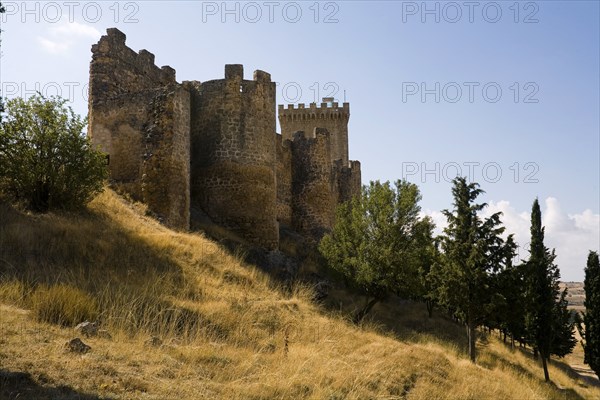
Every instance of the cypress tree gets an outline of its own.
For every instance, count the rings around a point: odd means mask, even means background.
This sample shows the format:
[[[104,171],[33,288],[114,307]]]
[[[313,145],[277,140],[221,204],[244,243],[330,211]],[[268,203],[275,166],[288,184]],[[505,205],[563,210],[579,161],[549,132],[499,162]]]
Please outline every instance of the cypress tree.
[[[454,211],[443,210],[443,212],[449,222],[442,238],[442,250],[441,261],[434,272],[438,283],[438,297],[441,303],[466,325],[467,331],[469,357],[474,363],[476,359],[476,328],[485,322],[491,302],[491,283],[490,273],[499,267],[506,252],[503,241],[500,236],[504,230],[500,225],[500,213],[496,213],[483,221],[477,214],[487,205],[475,203],[476,198],[483,192],[477,183],[467,184],[465,177],[458,177],[453,182]]]
[[[552,336],[552,340],[550,353],[561,357],[570,354],[577,343],[577,341],[574,335],[575,323],[575,319],[572,314],[568,309],[568,303],[566,299],[568,292],[566,287],[562,292],[558,301],[555,303]]]
[[[584,341],[585,339],[584,350],[584,361],[600,378],[600,264],[599,257],[597,252],[590,251],[587,261],[585,272],[584,288],[585,292],[585,300],[584,304],[586,309],[583,320],[585,326]]]
[[[554,251],[550,251],[544,244],[544,237],[545,231],[542,225],[542,218],[539,203],[537,199],[533,202],[531,217],[531,228],[530,257],[526,264],[526,315],[525,319],[527,340],[539,355],[542,361],[545,381],[550,381],[547,365],[550,354],[563,356],[571,352],[574,345],[573,333],[574,325],[566,308],[565,292],[561,295],[559,289],[560,274],[557,266],[554,262],[556,255]]]

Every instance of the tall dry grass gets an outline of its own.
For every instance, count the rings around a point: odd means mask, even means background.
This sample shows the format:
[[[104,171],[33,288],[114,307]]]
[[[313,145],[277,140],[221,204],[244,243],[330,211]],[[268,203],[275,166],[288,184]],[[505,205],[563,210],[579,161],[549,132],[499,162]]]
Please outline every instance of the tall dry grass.
[[[2,204],[0,210],[0,302],[14,306],[1,306],[4,323],[0,325],[2,369],[29,372],[44,385],[67,385],[82,393],[125,399],[184,399],[209,398],[256,399],[280,398],[349,399],[389,398],[430,399],[445,398],[468,399],[572,399],[600,397],[600,390],[574,378],[558,363],[552,364],[550,373],[557,385],[544,384],[540,367],[525,353],[509,349],[493,337],[481,343],[479,364],[471,364],[464,355],[464,330],[441,316],[428,320],[423,306],[397,300],[374,309],[376,317],[360,328],[348,323],[345,317],[356,305],[353,298],[338,292],[326,311],[311,302],[311,290],[302,286],[283,291],[265,275],[201,235],[171,231],[144,216],[143,206],[129,204],[108,190],[92,202],[86,214],[29,215]],[[73,330],[35,320],[36,313],[24,311],[39,303],[36,296],[56,289],[68,298],[63,307],[68,310],[85,299],[94,304],[98,320],[112,335],[113,339],[89,338],[92,352],[79,358],[62,351],[60,345],[73,336]],[[146,342],[150,336],[158,336],[164,345],[150,348]],[[81,316],[70,319],[67,324],[74,325]]]

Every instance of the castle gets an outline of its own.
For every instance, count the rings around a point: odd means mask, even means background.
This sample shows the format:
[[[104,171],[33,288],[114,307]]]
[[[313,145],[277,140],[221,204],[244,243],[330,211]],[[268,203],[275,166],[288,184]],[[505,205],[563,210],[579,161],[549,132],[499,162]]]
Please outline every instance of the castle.
[[[348,160],[348,137],[349,103],[339,104],[328,98],[322,104],[278,106],[281,134],[276,133],[276,85],[267,72],[256,70],[252,80],[244,80],[243,65],[225,65],[225,79],[205,81],[175,81],[175,70],[168,66],[156,67],[152,53],[142,49],[137,53],[125,45],[126,35],[115,28],[110,28],[93,47],[90,68],[89,124],[88,133],[93,143],[106,153],[112,185],[147,205],[149,210],[168,226],[188,230],[194,209],[217,224],[234,232],[252,244],[271,250],[278,249],[280,227],[287,227],[315,242],[333,226],[336,205],[361,192],[360,162]]]

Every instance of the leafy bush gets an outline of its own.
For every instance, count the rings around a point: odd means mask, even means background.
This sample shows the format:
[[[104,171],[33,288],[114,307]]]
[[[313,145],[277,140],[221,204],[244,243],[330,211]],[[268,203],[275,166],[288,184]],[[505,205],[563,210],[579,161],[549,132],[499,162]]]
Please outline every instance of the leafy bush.
[[[27,100],[16,98],[8,101],[6,105],[6,113],[0,125],[0,189],[20,200],[25,201],[31,210],[45,212],[53,208],[70,209],[79,208],[85,204],[98,192],[102,190],[104,180],[108,174],[104,155],[93,148],[87,137],[82,133],[87,121],[74,113],[71,108],[65,106],[66,100],[54,97],[48,99],[36,94]]]
[[[57,285],[49,287],[41,286],[33,294],[31,300],[33,313],[39,321],[57,324],[64,326],[73,326],[86,320],[93,321],[97,319],[98,315],[98,307],[96,301],[86,293],[76,288],[66,285]]]

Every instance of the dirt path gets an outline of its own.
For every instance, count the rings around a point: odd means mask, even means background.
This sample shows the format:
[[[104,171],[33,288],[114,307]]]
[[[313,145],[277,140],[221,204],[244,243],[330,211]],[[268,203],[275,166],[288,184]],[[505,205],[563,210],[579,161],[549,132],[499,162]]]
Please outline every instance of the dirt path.
[[[588,365],[583,363],[584,355],[583,348],[581,344],[581,338],[578,332],[576,332],[576,337],[578,342],[574,349],[572,353],[566,356],[564,360],[581,379],[589,385],[592,386],[600,387],[600,381],[594,372]]]

